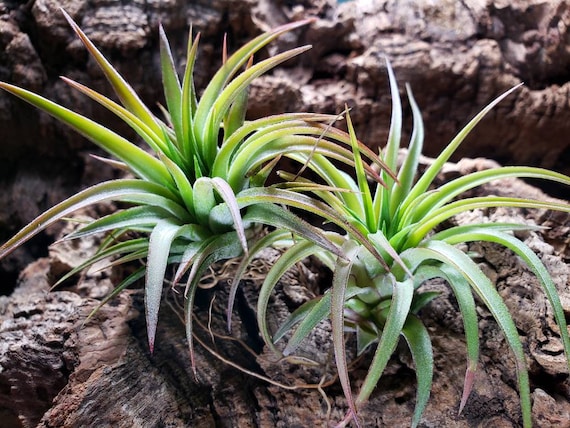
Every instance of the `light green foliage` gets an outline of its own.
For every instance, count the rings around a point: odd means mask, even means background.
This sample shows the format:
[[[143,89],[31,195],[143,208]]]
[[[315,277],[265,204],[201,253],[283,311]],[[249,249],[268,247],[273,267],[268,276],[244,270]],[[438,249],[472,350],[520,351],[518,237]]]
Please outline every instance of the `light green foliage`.
[[[313,250],[334,273],[332,288],[321,296],[303,305],[288,318],[273,337],[262,326],[263,338],[278,352],[274,342],[283,338],[289,330],[293,333],[282,353],[289,356],[320,321],[329,317],[332,323],[334,348],[339,378],[351,409],[341,425],[353,419],[358,425],[357,410],[366,402],[376,386],[401,336],[405,339],[415,362],[418,381],[416,405],[412,426],[418,424],[429,397],[433,373],[432,348],[428,333],[417,312],[437,295],[432,292],[421,292],[417,289],[427,280],[438,277],[446,280],[457,299],[463,319],[467,344],[468,358],[464,389],[459,410],[464,406],[472,387],[479,356],[478,328],[474,294],[482,301],[494,316],[515,356],[524,425],[531,426],[530,390],[523,350],[514,322],[496,288],[480,269],[456,244],[474,241],[494,242],[509,248],[525,262],[537,276],[549,300],[560,329],[566,355],[570,356],[570,342],[563,310],[553,282],[541,261],[526,245],[514,236],[512,232],[532,228],[524,225],[492,223],[453,227],[434,232],[446,220],[459,213],[477,208],[524,207],[570,211],[569,204],[496,196],[456,198],[466,191],[494,180],[509,177],[539,178],[570,185],[570,178],[544,169],[525,167],[504,167],[468,174],[434,189],[433,182],[443,166],[475,125],[499,102],[516,88],[502,95],[486,107],[462,129],[421,177],[416,178],[424,135],[421,115],[409,88],[408,95],[414,119],[414,128],[405,158],[398,164],[402,121],[401,104],[395,77],[388,63],[393,110],[388,142],[380,157],[389,168],[381,172],[382,184],[367,172],[348,113],[347,119],[353,150],[355,169],[354,178],[339,172],[325,159],[309,166],[327,184],[327,190],[304,180],[296,180],[297,191],[311,191],[336,212],[336,218],[328,218],[339,225],[350,225],[342,239],[333,239],[348,257],[337,259],[313,246]],[[356,334],[358,355],[376,343],[368,373],[354,398],[350,382],[344,337],[347,332]],[[260,322],[264,327],[268,298],[260,299]],[[268,277],[262,287],[262,294],[273,287],[274,278]],[[311,252],[308,243],[299,257]],[[283,263],[291,265],[299,258],[291,258]],[[397,171],[397,179],[385,171]],[[283,257],[288,258],[293,246]]]
[[[67,14],[66,18],[111,84],[120,104],[72,80],[64,79],[69,85],[106,107],[132,128],[150,149],[150,153],[100,124],[40,96],[7,83],[0,83],[1,87],[64,122],[115,158],[101,160],[131,173],[134,177],[99,183],[73,196],[42,214],[0,248],[1,258],[42,230],[80,208],[106,201],[128,202],[130,207],[93,221],[63,239],[80,239],[94,233],[110,232],[95,255],[60,280],[64,280],[106,258],[115,265],[143,259],[147,263],[123,280],[101,305],[138,280],[145,277],[145,304],[149,344],[152,351],[167,266],[176,265],[173,284],[185,283],[185,313],[187,337],[192,350],[192,306],[202,273],[214,262],[242,255],[230,292],[228,311],[228,327],[239,281],[254,257],[266,247],[278,246],[286,248],[264,279],[258,298],[258,323],[263,340],[276,354],[291,355],[322,319],[331,318],[333,342],[339,378],[350,408],[341,425],[353,420],[358,424],[357,412],[373,391],[401,337],[406,341],[416,365],[418,386],[413,426],[418,424],[429,397],[433,373],[433,357],[430,337],[417,312],[438,295],[418,289],[427,279],[444,278],[454,294],[463,317],[468,357],[464,391],[460,406],[464,406],[473,383],[479,356],[478,327],[474,295],[488,307],[504,334],[516,360],[524,426],[530,426],[530,389],[521,341],[507,307],[489,279],[457,244],[474,241],[494,242],[510,249],[528,264],[541,282],[559,326],[566,355],[570,355],[570,342],[563,310],[555,287],[541,260],[512,233],[530,227],[516,224],[476,224],[440,230],[444,221],[459,213],[477,208],[526,207],[570,211],[568,204],[494,196],[457,198],[467,191],[494,180],[511,177],[539,178],[570,185],[570,178],[547,170],[528,167],[505,167],[472,173],[433,189],[434,178],[476,124],[512,90],[497,98],[465,126],[421,177],[416,177],[424,135],[421,115],[408,87],[408,95],[415,124],[405,159],[398,164],[402,123],[401,103],[397,84],[389,63],[388,70],[393,106],[388,142],[380,156],[358,141],[347,112],[348,134],[333,127],[336,116],[302,113],[279,114],[250,121],[245,120],[249,83],[258,76],[309,48],[295,48],[254,64],[253,55],[282,34],[311,21],[287,24],[259,36],[228,57],[225,51],[221,67],[198,98],[192,76],[198,50],[199,35],[188,45],[186,69],[180,81],[164,30],[160,29],[161,64],[166,105],[163,118],[156,117]],[[283,274],[300,260],[314,254],[333,272],[332,287],[319,297],[299,307],[275,333],[267,325],[271,294]],[[358,392],[353,397],[344,338],[347,333],[355,334],[358,355],[375,346],[372,362]],[[264,184],[279,158],[285,156],[312,171],[316,181],[282,172],[283,183],[269,187]],[[284,207],[305,209],[340,227],[343,233],[323,231],[304,222]],[[291,333],[282,351],[274,344]],[[271,226],[273,230],[260,235],[260,226]],[[353,171],[351,175],[338,168],[339,162]]]
[[[192,76],[198,50],[199,34],[188,46],[186,67],[180,81],[165,33],[160,29],[160,57],[166,105],[163,118],[155,116],[118,72],[112,66],[68,15],[63,12],[69,23],[112,86],[120,104],[77,82],[64,78],[65,82],[111,111],[132,128],[149,148],[150,153],[100,124],[31,92],[6,83],[0,83],[0,87],[50,114],[89,139],[114,158],[101,160],[131,173],[135,177],[100,183],[73,196],[42,214],[0,248],[0,258],[54,222],[62,219],[78,209],[105,201],[127,202],[131,207],[96,220],[64,238],[78,239],[93,233],[112,232],[95,255],[63,278],[60,282],[103,259],[111,259],[114,265],[141,259],[147,264],[118,285],[109,298],[145,276],[145,304],[149,345],[153,349],[160,304],[167,266],[174,264],[178,266],[174,281],[186,283],[188,341],[192,341],[192,303],[202,272],[217,261],[247,254],[251,242],[257,242],[260,224],[286,230],[340,256],[340,249],[319,230],[288,212],[283,206],[303,204],[303,196],[288,190],[265,187],[265,181],[279,157],[300,153],[331,156],[349,165],[353,163],[348,136],[325,124],[335,120],[334,116],[304,113],[281,114],[245,121],[249,85],[252,80],[279,64],[307,50],[309,46],[292,49],[254,64],[253,55],[279,36],[311,22],[307,20],[285,25],[258,36],[229,57],[224,49],[222,65],[198,98]],[[272,245],[273,241],[264,239],[265,245]],[[370,159],[380,160],[369,151]],[[133,230],[139,237],[132,239]]]

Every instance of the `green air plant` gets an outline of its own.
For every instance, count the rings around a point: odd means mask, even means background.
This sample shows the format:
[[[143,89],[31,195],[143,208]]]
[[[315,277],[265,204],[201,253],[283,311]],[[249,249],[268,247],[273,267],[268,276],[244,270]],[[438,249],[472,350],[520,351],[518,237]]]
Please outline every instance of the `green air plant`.
[[[416,406],[411,426],[417,426],[428,400],[432,383],[433,357],[430,337],[417,312],[438,294],[419,289],[420,285],[432,278],[442,278],[447,282],[457,300],[463,319],[468,359],[460,411],[465,404],[473,384],[479,357],[478,326],[474,294],[484,303],[497,321],[515,357],[524,426],[531,426],[531,406],[529,382],[522,345],[515,325],[504,302],[491,281],[470,257],[455,245],[475,241],[485,241],[500,244],[515,252],[537,276],[552,307],[566,355],[570,357],[570,343],[566,320],[554,283],[538,256],[514,235],[515,231],[533,229],[528,225],[497,223],[473,224],[446,228],[445,221],[457,214],[478,208],[521,207],[555,210],[570,212],[569,204],[508,197],[491,196],[458,198],[464,192],[492,181],[510,177],[543,179],[570,185],[570,177],[544,169],[520,166],[504,167],[471,173],[432,189],[433,182],[441,169],[468,134],[489,111],[516,88],[511,89],[488,105],[464,127],[420,177],[416,178],[424,135],[421,114],[409,88],[407,88],[414,124],[410,142],[404,160],[398,165],[402,122],[401,102],[394,74],[388,62],[387,66],[393,106],[388,142],[380,156],[391,171],[397,171],[397,179],[382,171],[382,184],[368,176],[348,113],[347,122],[352,142],[355,168],[353,176],[338,171],[327,159],[311,160],[299,153],[298,160],[307,164],[323,181],[317,182],[282,173],[289,181],[289,188],[304,192],[308,190],[337,214],[330,220],[341,226],[344,222],[359,231],[356,235],[348,229],[344,236],[329,234],[329,238],[343,248],[344,258],[339,258],[307,241],[299,241],[288,249],[277,262],[261,287],[258,305],[258,320],[265,343],[279,355],[290,356],[321,320],[331,318],[333,345],[339,378],[350,409],[340,426],[353,419],[359,425],[357,410],[367,401],[377,384],[401,336],[405,339],[415,363],[418,383]],[[270,333],[265,319],[271,294],[280,274],[307,255],[317,255],[333,272],[332,287],[320,296],[304,304],[291,314],[276,332]],[[356,397],[350,385],[345,333],[355,333],[358,356],[376,343],[373,359]],[[275,344],[287,335],[289,341],[279,349]]]
[[[51,224],[84,207],[106,201],[116,201],[129,204],[128,208],[95,220],[63,238],[78,239],[94,233],[110,232],[97,253],[64,277],[60,282],[101,260],[109,258],[114,265],[137,260],[146,260],[143,266],[121,282],[102,304],[139,279],[145,278],[145,305],[149,347],[153,349],[166,268],[170,265],[178,266],[172,283],[185,282],[185,310],[187,337],[192,351],[192,314],[193,300],[202,273],[214,262],[246,254],[252,239],[259,248],[258,230],[264,225],[299,236],[340,256],[341,250],[319,230],[298,218],[283,206],[302,206],[305,197],[289,190],[266,187],[265,181],[281,156],[303,153],[334,158],[349,165],[354,165],[349,136],[328,125],[335,116],[303,113],[280,114],[249,121],[245,120],[249,84],[255,78],[283,62],[307,50],[309,46],[289,50],[254,64],[253,55],[279,36],[311,22],[306,20],[284,25],[257,37],[228,57],[224,45],[222,65],[198,98],[192,76],[198,47],[199,35],[188,45],[187,62],[182,80],[178,77],[165,32],[160,28],[161,65],[165,98],[164,119],[155,116],[68,15],[63,13],[110,83],[121,104],[67,78],[65,82],[110,110],[132,128],[149,149],[150,153],[100,124],[31,92],[6,83],[0,83],[0,87],[48,113],[85,136],[114,158],[101,160],[126,171],[135,177],[103,182],[81,191],[42,214],[0,247],[1,258]],[[381,164],[380,159],[362,145],[372,163]],[[260,242],[270,245],[277,241],[266,238]]]

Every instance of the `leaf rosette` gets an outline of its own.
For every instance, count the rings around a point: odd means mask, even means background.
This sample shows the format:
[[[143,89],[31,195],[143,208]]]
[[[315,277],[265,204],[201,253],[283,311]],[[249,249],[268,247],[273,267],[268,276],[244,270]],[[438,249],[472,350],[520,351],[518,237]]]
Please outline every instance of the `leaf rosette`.
[[[418,311],[438,295],[419,287],[430,279],[441,278],[447,282],[458,303],[463,319],[468,358],[460,412],[465,404],[473,385],[479,358],[479,335],[475,296],[489,309],[500,327],[515,358],[524,426],[531,426],[531,406],[529,382],[523,349],[516,326],[505,303],[492,282],[459,244],[481,241],[496,243],[514,252],[536,275],[551,305],[566,355],[570,357],[570,343],[565,315],[554,282],[540,259],[514,232],[541,228],[516,223],[490,223],[450,226],[446,221],[458,214],[475,209],[505,207],[530,208],[570,212],[570,205],[566,203],[489,195],[471,197],[463,195],[468,191],[493,181],[512,177],[540,179],[570,185],[570,177],[541,168],[518,166],[501,167],[471,173],[452,180],[438,187],[434,185],[436,177],[461,143],[489,111],[518,87],[513,88],[490,103],[463,128],[418,179],[417,174],[424,137],[421,113],[408,86],[407,91],[413,117],[413,130],[405,156],[399,159],[402,130],[402,107],[398,88],[391,66],[387,63],[392,100],[392,114],[388,142],[379,156],[387,168],[379,174],[381,180],[369,173],[348,114],[347,121],[354,159],[354,176],[339,172],[326,158],[320,165],[308,165],[326,186],[285,174],[292,181],[288,188],[307,191],[335,212],[328,220],[345,227],[346,235],[330,239],[342,248],[345,258],[338,258],[306,241],[291,247],[276,264],[283,272],[303,257],[315,255],[333,272],[332,286],[323,294],[301,306],[288,317],[275,333],[269,331],[265,317],[276,277],[267,276],[260,293],[258,319],[264,340],[279,355],[289,356],[322,320],[331,319],[334,349],[338,373],[350,409],[340,426],[354,420],[358,425],[357,411],[369,399],[401,337],[405,340],[415,363],[418,386],[412,426],[418,426],[429,397],[433,374],[433,352],[428,331],[422,322]],[[345,337],[346,333],[355,334],[357,356],[375,345],[372,361],[355,397],[351,388]],[[289,337],[284,347],[278,348],[274,343]],[[397,176],[387,173],[396,170]]]
[[[68,235],[63,239],[79,239],[95,233],[111,233],[96,254],[63,277],[60,282],[104,259],[110,259],[114,266],[140,259],[145,261],[142,267],[123,280],[102,304],[138,280],[145,279],[145,308],[150,350],[154,346],[159,309],[168,265],[178,266],[172,282],[185,284],[187,337],[192,350],[192,304],[202,273],[215,262],[247,254],[251,243],[260,241],[259,231],[262,226],[272,227],[307,240],[339,256],[340,248],[317,229],[288,211],[286,206],[303,206],[307,198],[288,189],[266,186],[266,180],[281,157],[309,156],[330,157],[349,165],[353,164],[349,136],[330,126],[337,118],[329,115],[306,113],[285,113],[246,121],[249,85],[257,77],[310,48],[306,46],[291,49],[255,63],[252,57],[279,36],[310,23],[311,19],[286,24],[258,36],[229,56],[224,43],[222,64],[199,97],[192,78],[201,35],[189,39],[185,69],[180,80],[165,31],[160,27],[160,54],[165,103],[160,118],[152,112],[67,13],[63,12],[70,25],[111,85],[119,103],[71,79],[63,78],[66,83],[106,108],[132,128],[146,147],[142,148],[101,124],[32,92],[7,83],[0,83],[0,87],[44,111],[74,129],[110,155],[111,159],[99,159],[125,171],[132,177],[99,183],[76,194],[43,213],[0,247],[1,258],[53,223],[82,208],[106,201],[126,203],[127,208],[98,219]],[[380,159],[368,150],[369,158],[380,164]],[[261,242],[269,247],[275,242],[265,237]]]

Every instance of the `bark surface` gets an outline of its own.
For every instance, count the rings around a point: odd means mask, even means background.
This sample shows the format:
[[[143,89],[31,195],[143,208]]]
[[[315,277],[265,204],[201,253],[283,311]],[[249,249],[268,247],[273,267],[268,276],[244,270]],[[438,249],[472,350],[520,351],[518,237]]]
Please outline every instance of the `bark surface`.
[[[222,265],[211,279],[218,285],[199,294],[196,307],[195,374],[192,367],[181,321],[180,296],[166,288],[154,355],[148,354],[141,292],[124,293],[85,323],[86,317],[112,287],[114,273],[105,270],[89,274],[59,290],[48,292],[54,277],[80,263],[99,243],[85,240],[79,245],[64,244],[52,247],[50,255],[29,265],[22,273],[16,291],[9,297],[0,297],[0,413],[8,427],[51,427],[260,426],[326,426],[343,418],[347,405],[327,363],[331,363],[330,326],[323,322],[300,351],[301,356],[320,363],[315,367],[279,361],[263,347],[255,323],[256,290],[274,253],[257,260],[240,289],[234,314],[231,340],[225,330],[225,304],[233,263]],[[505,341],[490,313],[482,305],[479,309],[482,355],[474,389],[462,415],[457,414],[466,364],[462,320],[455,301],[445,283],[434,282],[427,285],[442,294],[420,313],[433,339],[436,369],[431,399],[420,426],[429,427],[520,426],[520,413],[513,359]],[[495,283],[515,319],[527,356],[533,392],[533,416],[536,427],[570,426],[570,389],[565,358],[549,305],[534,276],[515,255],[492,244],[473,244],[468,250],[479,253],[478,263]],[[503,221],[545,225],[551,229],[519,236],[538,254],[555,280],[566,314],[570,313],[569,217],[541,212],[497,209],[470,213],[459,217],[456,222]],[[408,426],[413,412],[416,385],[412,359],[403,345],[394,355],[378,387],[361,414],[364,426],[393,427]],[[331,279],[309,260],[281,280],[271,304],[269,326],[274,326]],[[543,193],[519,180],[508,180],[484,187],[481,194],[547,198]],[[447,167],[443,179],[494,165],[491,161],[467,159]],[[371,354],[350,372],[355,385],[364,376]],[[263,376],[288,387],[310,383],[311,388],[286,389],[259,378]],[[256,375],[246,374],[236,368],[236,364]]]
[[[0,79],[40,93],[130,136],[129,131],[109,114],[66,86],[58,77],[65,75],[107,94],[110,89],[58,11],[59,6],[67,10],[151,107],[162,101],[157,38],[158,21],[164,24],[181,67],[184,60],[189,22],[203,34],[195,80],[201,89],[220,63],[222,34],[228,33],[232,49],[274,25],[310,15],[319,18],[311,27],[286,37],[271,46],[265,54],[303,43],[313,43],[312,51],[253,83],[249,117],[296,110],[338,113],[348,104],[360,139],[377,148],[386,141],[390,111],[385,62],[389,57],[400,83],[409,82],[426,121],[426,154],[435,155],[472,116],[499,93],[524,80],[525,85],[493,111],[461,148],[456,156],[489,156],[506,164],[541,165],[569,174],[570,12],[567,2],[480,0],[431,2],[419,0],[356,0],[337,5],[333,0],[291,1],[267,0],[165,1],[37,0],[25,3],[0,0]],[[87,316],[121,274],[104,271],[84,277],[64,290],[49,292],[53,279],[77,263],[97,242],[85,242],[79,247],[45,249],[62,227],[53,228],[1,263],[2,277],[0,305],[0,419],[5,427],[261,426],[323,426],[344,416],[345,403],[338,383],[319,389],[287,390],[245,374],[216,358],[197,343],[195,380],[174,295],[161,311],[155,355],[148,355],[141,294],[123,294],[84,325]],[[0,238],[4,240],[37,215],[81,187],[116,176],[88,155],[97,151],[71,131],[5,93],[0,93],[0,185]],[[513,360],[488,311],[480,309],[483,355],[475,389],[461,417],[456,415],[466,366],[461,316],[443,284],[435,284],[443,295],[422,312],[433,338],[437,369],[431,400],[422,422],[424,427],[519,426],[520,415]],[[487,245],[474,247],[513,312],[527,351],[533,391],[533,412],[537,427],[570,427],[570,385],[552,315],[538,284],[514,256]],[[248,346],[217,337],[215,351],[252,371],[287,384],[319,383],[323,370],[272,363],[255,330],[255,286],[264,266],[261,260],[259,269],[243,287],[234,316],[234,335]],[[458,222],[512,216],[551,228],[525,237],[556,279],[566,314],[570,316],[569,220],[566,215],[502,211],[476,213]],[[397,352],[362,418],[366,426],[408,426],[413,410],[415,383],[412,360],[404,350]],[[275,299],[275,323],[311,294],[311,288],[330,279],[310,265],[284,282]],[[225,286],[222,280],[215,291],[203,292],[196,316],[217,332],[223,334]],[[324,364],[330,356],[329,328],[324,324],[306,347],[311,356]],[[515,180],[482,190],[494,194],[538,195],[539,191]],[[484,161],[467,161],[449,168],[448,175],[486,166]],[[354,372],[353,379],[362,378],[366,360]],[[208,342],[210,334],[203,329],[199,336]]]
[[[385,57],[392,62],[404,96],[404,83],[409,83],[421,108],[426,126],[426,155],[435,156],[473,115],[500,93],[521,82],[526,84],[491,113],[459,150],[454,158],[488,156],[505,164],[537,165],[570,174],[569,120],[570,60],[570,8],[565,0],[539,1],[471,0],[467,1],[387,0],[351,0],[338,4],[333,0],[291,1],[277,0],[156,1],[40,0],[25,3],[0,0],[0,79],[31,89],[132,137],[132,133],[112,115],[66,85],[58,76],[65,75],[109,95],[109,86],[59,12],[63,6],[151,107],[163,102],[159,67],[158,22],[164,25],[181,68],[184,62],[189,23],[203,35],[195,75],[197,87],[202,89],[220,64],[223,33],[228,33],[230,50],[265,30],[282,23],[309,16],[318,18],[309,28],[286,36],[271,46],[267,53],[306,43],[312,44],[314,49],[254,82],[251,92],[250,117],[287,111],[308,111],[338,113],[349,105],[359,138],[374,147],[383,146],[387,137],[390,109]],[[0,197],[0,238],[7,238],[45,209],[83,186],[114,176],[114,172],[88,156],[98,150],[70,130],[8,94],[0,92],[0,137],[4,145],[0,154],[0,181],[5,190]],[[33,259],[24,254],[2,262],[2,268],[14,279],[20,269]],[[45,244],[29,250],[37,258]]]

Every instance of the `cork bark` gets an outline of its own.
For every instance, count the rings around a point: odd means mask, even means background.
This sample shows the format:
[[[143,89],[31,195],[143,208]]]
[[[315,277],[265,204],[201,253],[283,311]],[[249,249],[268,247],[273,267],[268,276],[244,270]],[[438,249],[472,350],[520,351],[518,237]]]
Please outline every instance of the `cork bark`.
[[[426,154],[434,156],[470,118],[498,94],[522,81],[526,84],[486,117],[455,157],[489,157],[506,164],[538,165],[570,174],[568,104],[570,52],[567,48],[570,13],[566,2],[480,0],[431,2],[419,0],[354,0],[337,5],[333,0],[289,1],[270,0],[162,1],[38,0],[26,3],[0,0],[0,78],[40,93],[130,136],[124,125],[61,82],[59,75],[71,77],[106,94],[109,88],[57,10],[65,8],[151,107],[162,101],[157,38],[158,21],[164,25],[182,68],[189,24],[203,33],[195,83],[201,89],[221,62],[221,39],[226,32],[232,49],[272,26],[311,15],[319,19],[312,25],[273,44],[262,56],[299,44],[312,43],[313,50],[254,82],[251,89],[250,118],[286,111],[340,112],[348,103],[359,138],[374,147],[381,147],[386,139],[390,112],[385,60],[390,59],[402,88],[408,82],[421,108],[426,127]],[[84,276],[53,292],[49,289],[55,278],[78,261],[98,243],[85,241],[77,247],[46,249],[61,230],[61,226],[49,230],[1,263],[0,332],[0,417],[5,427],[324,426],[343,418],[346,403],[337,382],[319,389],[288,390],[239,371],[196,344],[196,378],[193,373],[175,296],[170,294],[161,312],[155,354],[150,356],[146,342],[141,292],[134,290],[123,294],[84,325],[85,319],[122,273],[102,271]],[[95,148],[66,128],[6,94],[0,92],[0,183],[0,237],[4,240],[39,213],[84,186],[116,176],[92,159]],[[520,426],[520,415],[513,360],[489,313],[483,307],[479,313],[482,336],[482,360],[474,391],[462,415],[457,414],[466,363],[460,313],[444,284],[433,283],[443,294],[421,313],[433,337],[436,371],[431,400],[421,425],[427,427]],[[492,246],[473,246],[512,311],[524,342],[530,368],[534,423],[540,427],[570,426],[570,384],[551,312],[535,280],[517,258]],[[276,363],[263,347],[255,326],[256,273],[242,286],[234,316],[233,340],[216,337],[214,349],[228,360],[282,384],[319,383],[331,354],[328,325],[318,330],[306,348],[309,356],[323,364],[314,368]],[[457,222],[512,217],[550,227],[524,237],[554,275],[567,316],[570,312],[569,219],[564,215],[527,211],[478,212]],[[403,347],[397,351],[362,417],[366,426],[408,426],[414,409],[415,381],[412,360]],[[282,283],[274,300],[275,324],[316,288],[331,280],[307,260],[300,273],[294,272]],[[197,318],[223,336],[227,285],[222,280],[215,289],[201,293],[196,312]],[[483,188],[491,194],[548,196],[518,180]],[[463,161],[447,169],[451,176],[487,166],[487,161]],[[351,373],[355,385],[364,374],[366,360]],[[210,331],[198,329],[199,338],[209,343]],[[549,187],[548,191],[568,199],[559,189]]]

